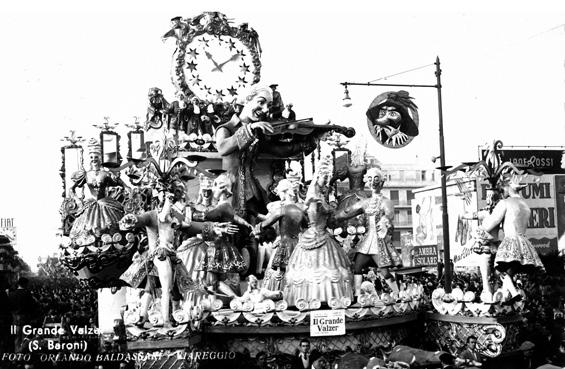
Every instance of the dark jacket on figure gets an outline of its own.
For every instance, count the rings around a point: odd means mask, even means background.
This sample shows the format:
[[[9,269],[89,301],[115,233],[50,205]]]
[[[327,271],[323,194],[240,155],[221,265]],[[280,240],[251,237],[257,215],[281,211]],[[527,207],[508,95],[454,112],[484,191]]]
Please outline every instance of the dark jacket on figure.
[[[33,318],[33,316],[36,312],[37,308],[37,304],[35,300],[31,294],[27,289],[21,289],[19,288],[9,294],[9,301],[14,320],[14,324],[21,325],[29,323]]]

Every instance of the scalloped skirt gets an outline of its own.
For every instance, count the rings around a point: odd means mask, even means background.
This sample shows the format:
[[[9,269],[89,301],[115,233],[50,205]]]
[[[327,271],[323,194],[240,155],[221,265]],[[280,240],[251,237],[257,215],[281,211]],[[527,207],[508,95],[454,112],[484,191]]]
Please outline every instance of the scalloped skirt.
[[[99,200],[90,200],[85,203],[80,214],[73,223],[70,233],[70,237],[74,239],[81,236],[93,235],[99,237],[105,233],[113,233],[119,231],[119,221],[124,215],[123,206],[118,201],[107,197]]]
[[[158,248],[152,252],[146,253],[142,256],[134,260],[130,266],[120,277],[120,279],[127,283],[130,287],[137,288],[143,288],[148,276],[158,276],[157,268],[152,261],[154,257],[162,258],[164,257],[168,257],[173,271],[173,282],[177,287],[179,292],[183,295],[196,289],[196,285],[189,275],[183,263],[178,259],[173,251],[162,248]]]
[[[233,244],[221,238],[215,242],[213,246],[208,247],[207,252],[207,271],[217,273],[238,273],[246,269],[246,264],[241,253]]]
[[[208,244],[200,238],[193,237],[182,244],[176,251],[177,256],[182,262],[186,268],[190,277],[196,282],[205,280],[207,265],[207,254]]]
[[[519,264],[522,270],[520,271],[526,271],[534,269],[545,270],[540,258],[535,248],[526,237],[519,235],[514,236],[505,237],[498,247],[495,258],[495,265],[498,270],[504,271],[508,268],[509,264]]]
[[[323,237],[324,242],[320,247],[312,248],[307,247],[313,242],[308,235],[315,236],[307,231],[302,236],[290,258],[285,277],[284,299],[292,307],[300,299],[308,300],[317,299],[322,303],[328,301],[332,298],[340,298],[347,297],[353,299],[352,283],[353,279],[350,267],[350,262],[345,252],[334,238],[329,236]]]

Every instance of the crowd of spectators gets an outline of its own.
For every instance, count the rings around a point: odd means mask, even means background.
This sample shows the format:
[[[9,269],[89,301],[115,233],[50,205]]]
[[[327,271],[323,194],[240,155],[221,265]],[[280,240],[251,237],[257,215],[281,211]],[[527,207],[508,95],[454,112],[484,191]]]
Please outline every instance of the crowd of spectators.
[[[34,280],[30,289],[32,295],[35,299],[43,316],[42,324],[65,323],[82,326],[87,325],[96,325],[97,315],[98,314],[96,290],[83,286],[76,280],[71,280],[55,285],[48,283],[44,280]]]

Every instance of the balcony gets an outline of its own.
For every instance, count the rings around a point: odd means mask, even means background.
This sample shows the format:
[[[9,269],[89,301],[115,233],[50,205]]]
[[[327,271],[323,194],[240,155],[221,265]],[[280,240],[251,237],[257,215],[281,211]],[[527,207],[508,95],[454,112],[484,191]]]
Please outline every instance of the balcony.
[[[411,208],[411,205],[409,201],[393,200],[391,200],[394,207],[397,207],[401,208],[405,207],[407,208]]]

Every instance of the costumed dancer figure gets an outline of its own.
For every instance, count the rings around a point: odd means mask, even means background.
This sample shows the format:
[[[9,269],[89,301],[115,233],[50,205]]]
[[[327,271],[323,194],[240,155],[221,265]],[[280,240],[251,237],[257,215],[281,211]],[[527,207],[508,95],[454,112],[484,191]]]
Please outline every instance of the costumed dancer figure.
[[[212,240],[205,241],[201,234],[196,236],[191,236],[190,228],[190,224],[184,225],[179,228],[183,235],[188,236],[181,244],[177,250],[177,256],[185,266],[190,277],[198,286],[196,290],[189,292],[185,303],[192,305],[196,305],[200,299],[208,296],[205,291],[207,264],[207,248],[213,244]],[[205,214],[213,208],[212,199],[212,188],[213,180],[201,174],[199,179],[200,185],[199,193],[197,201],[192,208],[192,221],[201,222],[205,220]],[[237,233],[237,226],[235,230]]]
[[[299,235],[303,229],[307,227],[308,223],[305,211],[305,206],[296,202],[297,201],[294,184],[289,179],[282,179],[278,184],[275,191],[281,200],[273,203],[269,203],[269,211],[265,220],[255,226],[255,235],[261,234],[262,229],[278,221],[280,239],[275,242],[274,253],[270,259],[264,276],[263,285],[267,290],[277,291],[282,290],[284,273],[287,266],[289,258],[298,242]]]
[[[207,249],[207,275],[208,285],[211,285],[215,291],[219,289],[224,294],[230,296],[236,295],[230,289],[224,290],[225,284],[218,284],[218,274],[238,273],[246,269],[246,263],[235,244],[233,235],[228,234],[224,234],[215,238],[212,246]],[[213,190],[214,199],[217,200],[216,206],[205,215],[205,219],[209,221],[222,222],[233,222],[237,224],[248,228],[252,228],[250,224],[235,213],[230,200],[232,194],[231,190],[232,184],[227,174],[223,173],[218,176],[214,181]]]
[[[82,170],[73,174],[72,178],[74,183],[69,190],[68,196],[74,199],[80,203],[81,202],[75,191],[79,187],[89,191],[83,191],[82,196],[85,199],[70,230],[70,238],[75,239],[81,237],[87,237],[91,235],[99,237],[104,233],[113,233],[119,231],[119,222],[124,214],[123,205],[107,195],[107,188],[111,186],[120,186],[129,190],[128,186],[119,178],[101,167],[101,149],[100,145],[96,139],[91,139],[88,148],[88,152],[90,163],[90,168],[88,171]]]
[[[537,252],[526,236],[526,231],[530,216],[531,210],[519,192],[524,186],[519,184],[515,177],[511,178],[502,178],[503,200],[499,201],[490,215],[484,219],[477,232],[477,237],[480,242],[488,241],[491,237],[489,232],[501,223],[504,233],[504,237],[497,250],[494,262],[497,270],[502,273],[503,290],[507,291],[511,297],[508,303],[518,302],[523,298],[514,285],[513,278],[516,273],[525,272],[532,272],[537,269],[543,271],[544,267]]]
[[[144,227],[147,234],[149,248],[147,252],[135,259],[133,264],[119,277],[132,287],[137,288],[145,282],[145,293],[142,297],[142,301],[139,326],[143,326],[148,319],[147,313],[153,292],[158,287],[157,282],[158,281],[162,290],[161,301],[161,311],[164,327],[171,327],[170,312],[171,296],[175,304],[179,303],[182,296],[196,288],[181,260],[176,255],[174,242],[176,229],[182,226],[189,228],[192,234],[203,233],[204,239],[213,239],[220,230],[213,223],[205,223],[191,222],[187,217],[185,211],[185,203],[181,200],[185,190],[182,182],[177,182],[175,193],[167,191],[163,188],[159,191],[160,209],[148,211],[139,215],[127,214],[120,222],[120,229],[127,230]]]
[[[256,215],[268,213],[266,207],[267,197],[265,192],[254,175],[255,161],[259,153],[265,153],[280,157],[290,157],[299,153],[309,154],[316,148],[319,135],[311,136],[305,136],[292,142],[266,142],[264,133],[273,132],[273,128],[270,123],[263,121],[269,111],[269,104],[273,102],[272,90],[267,86],[254,85],[244,98],[243,107],[239,114],[234,114],[230,121],[218,127],[216,134],[216,147],[222,158],[222,166],[232,181],[234,194],[233,205],[236,212],[252,224],[256,224]],[[249,237],[244,241],[254,257],[257,253],[257,243],[254,237]],[[255,260],[252,260],[251,270],[254,270]]]
[[[352,154],[351,162],[336,174],[331,181],[348,179],[349,186],[349,190],[342,195],[337,206],[336,212],[339,212],[352,206],[356,203],[368,197],[364,190],[365,186],[364,177],[367,171],[367,167],[365,163],[365,148],[357,147]],[[366,220],[364,214],[350,218],[345,222],[339,222],[335,225],[342,228],[342,235],[346,230],[347,236],[342,246],[347,250],[355,246],[355,240],[363,234],[366,230]]]
[[[374,167],[368,169],[363,181],[368,185],[372,192],[371,198],[363,199],[342,210],[335,215],[336,220],[348,219],[364,213],[368,218],[368,229],[357,245],[357,253],[355,257],[354,272],[355,287],[356,295],[359,296],[362,280],[363,270],[372,259],[376,263],[380,273],[393,293],[398,294],[399,290],[398,285],[390,272],[390,268],[401,266],[401,258],[392,245],[394,210],[392,202],[381,194],[381,190],[385,181],[383,172],[380,168]]]
[[[305,203],[309,220],[309,228],[301,234],[300,238],[289,260],[285,277],[286,283],[284,294],[286,302],[291,306],[295,306],[299,300],[309,301],[315,299],[323,303],[333,298],[341,301],[353,298],[352,283],[352,278],[349,259],[339,244],[327,230],[327,224],[332,211],[327,199],[331,170],[328,158],[321,161],[309,188]]]

